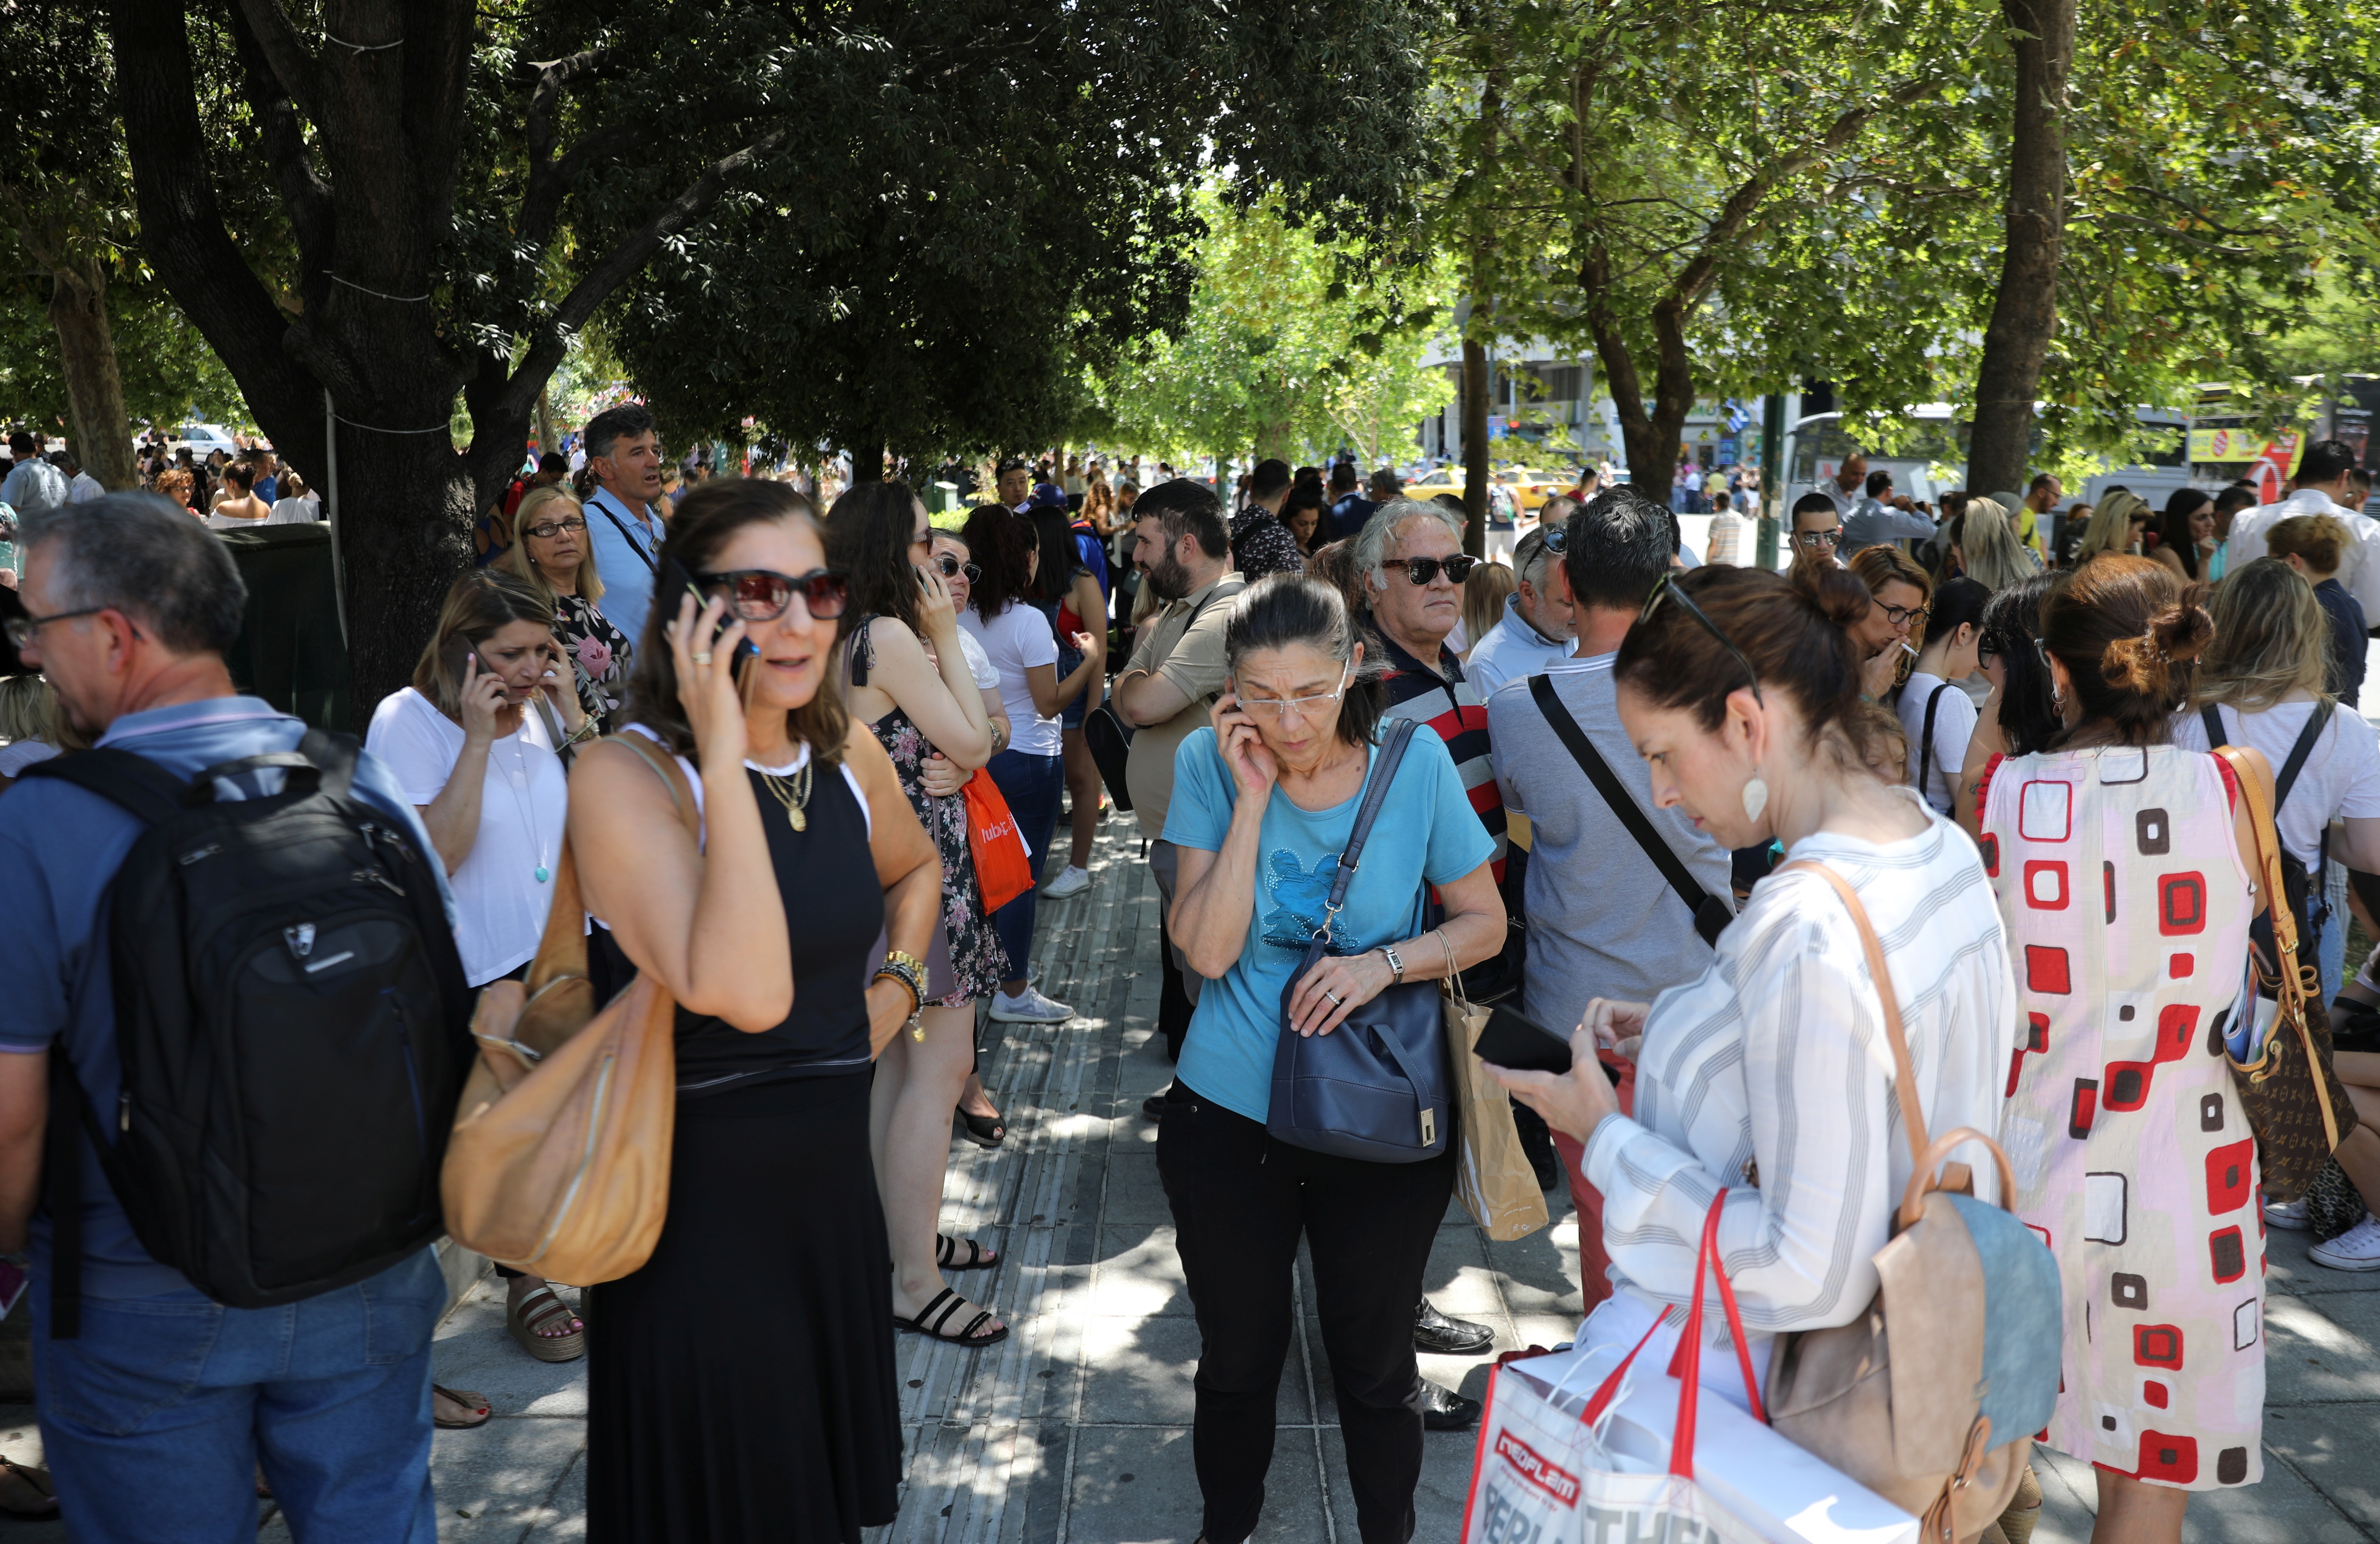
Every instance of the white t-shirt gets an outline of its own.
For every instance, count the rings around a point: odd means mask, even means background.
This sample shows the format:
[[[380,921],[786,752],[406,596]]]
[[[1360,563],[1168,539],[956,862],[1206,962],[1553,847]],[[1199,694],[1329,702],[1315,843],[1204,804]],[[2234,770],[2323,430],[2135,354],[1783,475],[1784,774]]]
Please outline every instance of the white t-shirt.
[[[2333,819],[2380,817],[2380,734],[2348,703],[2335,710],[2278,812],[2276,821],[2283,847],[2312,870],[2319,855],[2323,830]],[[2229,706],[2218,709],[2228,743],[2252,747],[2264,753],[2277,780],[2314,706],[2311,700],[2297,700],[2247,715]],[[2183,748],[2204,751],[2209,747],[2200,711],[2184,711],[2173,719],[2173,744]]]
[[[962,627],[958,635],[963,653],[967,661],[971,675],[978,690],[998,688],[1001,680],[999,672],[982,645],[971,632]]]
[[[1978,722],[1977,710],[1966,692],[1953,686],[1941,693],[1937,706],[1932,755],[1920,795],[1937,811],[1950,816],[1956,794],[1956,781],[1963,765],[1970,739]],[[1946,682],[1937,675],[1916,670],[1904,682],[1896,709],[1908,743],[1907,779],[1915,787],[1921,770],[1922,743],[1927,699]]]
[[[524,711],[521,729],[492,743],[485,765],[480,824],[470,852],[450,879],[455,904],[457,944],[468,980],[473,988],[501,977],[533,957],[547,919],[552,892],[550,880],[562,848],[566,804],[565,773],[536,711]],[[410,686],[384,699],[373,712],[365,747],[388,768],[408,802],[421,808],[434,802],[452,774],[464,745],[464,730]]]
[[[964,632],[974,637],[997,672],[998,684],[1013,733],[1011,748],[1026,754],[1054,756],[1062,752],[1062,726],[1057,717],[1041,717],[1034,704],[1025,674],[1029,666],[1055,666],[1058,658],[1056,638],[1048,620],[1034,607],[1014,602],[988,622],[972,607],[961,613],[958,620]]]
[[[273,504],[265,524],[273,525],[319,522],[322,517],[322,507],[318,497],[310,492],[301,497],[280,499]]]

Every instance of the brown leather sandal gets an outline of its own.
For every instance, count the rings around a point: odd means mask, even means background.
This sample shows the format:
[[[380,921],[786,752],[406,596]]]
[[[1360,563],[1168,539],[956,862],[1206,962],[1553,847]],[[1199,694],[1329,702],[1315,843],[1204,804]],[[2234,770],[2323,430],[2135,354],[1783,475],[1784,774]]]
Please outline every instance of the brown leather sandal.
[[[25,1520],[42,1520],[58,1517],[60,1510],[50,1477],[45,1469],[16,1463],[0,1456],[0,1514]],[[29,1502],[20,1499],[29,1491],[32,1498]]]
[[[433,1402],[433,1423],[437,1428],[448,1429],[473,1429],[484,1425],[492,1417],[492,1405],[485,1396],[475,1392],[451,1390],[432,1382],[433,1401],[440,1397],[476,1414],[468,1418],[450,1418],[438,1415]]]
[[[583,1327],[557,1336],[540,1333],[540,1329],[560,1319],[565,1323],[577,1319],[548,1283],[529,1290],[507,1308],[506,1327],[517,1343],[533,1357],[546,1363],[561,1363],[577,1359],[585,1354],[585,1336]]]

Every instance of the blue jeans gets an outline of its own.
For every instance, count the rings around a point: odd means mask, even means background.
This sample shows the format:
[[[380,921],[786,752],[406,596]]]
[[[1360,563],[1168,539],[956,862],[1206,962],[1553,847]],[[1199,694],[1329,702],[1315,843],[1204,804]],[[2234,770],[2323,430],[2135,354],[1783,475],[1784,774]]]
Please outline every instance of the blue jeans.
[[[2325,1003],[2343,988],[2347,930],[2350,919],[2347,895],[2347,869],[2343,863],[2334,860],[2326,865],[2320,892],[2328,903],[2328,918],[2322,924],[2317,948],[2322,978],[2318,991]]]
[[[192,1291],[137,1299],[83,1298],[79,1338],[50,1340],[48,1272],[36,1274],[31,1292],[38,1415],[62,1510],[80,1544],[254,1544],[260,1514],[252,1477],[259,1461],[298,1538],[356,1544],[436,1544],[436,1506],[431,1480],[431,1336],[445,1305],[446,1284],[432,1250],[355,1285],[273,1309],[228,1309]]]
[[[1026,978],[1041,870],[1052,838],[1062,785],[1062,757],[1009,749],[995,755],[987,766],[992,780],[1008,804],[1026,849],[1035,883],[992,916],[996,933],[1008,957],[1013,980]]]

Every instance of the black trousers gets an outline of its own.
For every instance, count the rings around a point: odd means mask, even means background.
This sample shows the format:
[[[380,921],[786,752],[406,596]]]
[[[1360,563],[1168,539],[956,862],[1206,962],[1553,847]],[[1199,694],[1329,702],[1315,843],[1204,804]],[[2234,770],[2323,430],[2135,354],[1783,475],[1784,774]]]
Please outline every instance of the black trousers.
[[[1160,948],[1161,985],[1158,1024],[1169,1061],[1178,1061],[1196,1006],[1186,992],[1184,973],[1174,959],[1175,952],[1168,931],[1160,918]]]
[[[1264,1125],[1206,1100],[1176,1079],[1160,1125],[1157,1158],[1203,1343],[1195,1385],[1194,1460],[1202,1492],[1207,1544],[1243,1544],[1257,1525],[1273,1447],[1276,1389],[1294,1330],[1292,1273],[1301,1233],[1310,1244],[1320,1331],[1331,1371],[1362,1544],[1407,1544],[1415,1530],[1413,1499],[1421,1466],[1423,1430],[1413,1326],[1430,1246],[1452,1196],[1455,1153],[1413,1164],[1382,1164],[1333,1157],[1269,1140]]]

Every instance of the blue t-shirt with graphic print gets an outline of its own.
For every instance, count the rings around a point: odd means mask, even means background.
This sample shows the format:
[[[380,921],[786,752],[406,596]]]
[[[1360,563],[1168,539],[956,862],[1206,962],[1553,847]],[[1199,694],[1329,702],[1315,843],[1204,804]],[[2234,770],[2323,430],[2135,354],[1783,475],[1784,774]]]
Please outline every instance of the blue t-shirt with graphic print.
[[[1338,857],[1352,831],[1363,793],[1325,810],[1304,811],[1276,788],[1260,822],[1257,886],[1246,942],[1225,978],[1203,987],[1179,1062],[1180,1079],[1200,1095],[1255,1121],[1267,1118],[1282,991],[1322,919]],[[1425,884],[1442,885],[1466,876],[1494,856],[1494,844],[1475,811],[1443,741],[1427,726],[1417,726],[1379,813],[1342,911],[1333,921],[1331,953],[1351,954],[1415,936],[1421,930]],[[1180,747],[1163,839],[1183,847],[1219,852],[1230,828],[1237,791],[1210,726],[1191,732]]]

